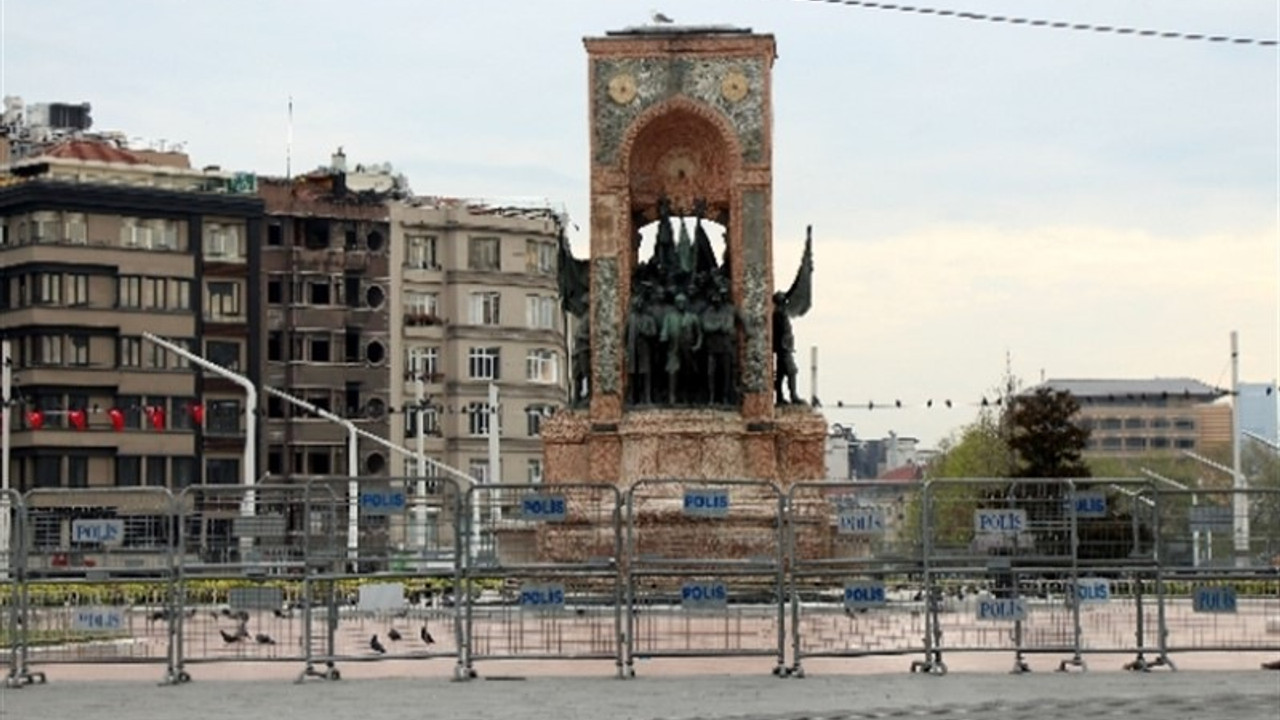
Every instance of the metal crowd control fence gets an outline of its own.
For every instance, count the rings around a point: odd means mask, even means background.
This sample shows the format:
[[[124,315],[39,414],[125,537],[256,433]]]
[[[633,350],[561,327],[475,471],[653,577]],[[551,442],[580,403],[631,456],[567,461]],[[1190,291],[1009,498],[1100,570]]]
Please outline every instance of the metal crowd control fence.
[[[1071,480],[982,479],[948,480],[927,481],[924,490],[924,546],[927,612],[926,659],[915,668],[929,672],[946,672],[942,649],[954,652],[1011,651],[1014,655],[1014,672],[1028,672],[1027,653],[1070,654],[1058,667],[1083,667],[1077,636],[1079,603],[1066,601],[1074,593],[1076,573],[1076,519],[1070,502],[1075,488]]]
[[[22,544],[24,536],[22,525],[25,515],[21,496],[17,492],[7,489],[0,492],[0,531],[6,539],[3,557],[4,567],[3,592],[0,596],[0,606],[3,610],[2,626],[3,640],[0,644],[0,648],[3,652],[3,664],[7,666],[5,685],[18,686],[44,681],[44,675],[28,673],[25,666],[27,641],[25,617],[26,589],[23,564],[25,560]]]
[[[179,613],[175,613],[175,664],[171,678],[176,683],[190,680],[187,665],[226,662],[303,662],[308,658],[305,628],[312,613],[325,611],[308,581],[308,558],[332,543],[327,519],[334,514],[336,503],[332,497],[301,484],[262,484],[249,487],[238,485],[192,485],[182,491],[176,501],[181,510],[177,545]]]
[[[1076,517],[1077,539],[1077,571],[1075,592],[1066,599],[1076,603],[1078,646],[1083,654],[1135,654],[1135,659],[1126,665],[1126,669],[1143,670],[1168,663],[1161,641],[1158,594],[1160,571],[1157,561],[1155,540],[1156,506],[1151,482],[1143,479],[1082,478],[1075,481],[1074,499],[1071,505]]]
[[[1280,490],[1201,490],[1173,491],[1162,489],[1154,493],[1158,510],[1158,548],[1162,568],[1160,593],[1165,650],[1169,653],[1212,651],[1235,651],[1280,652]]]
[[[468,677],[475,677],[474,660],[494,659],[614,660],[619,678],[623,675],[622,608],[624,597],[620,561],[622,553],[621,494],[615,486],[602,484],[508,485],[473,485],[465,494],[470,517],[478,521],[468,536],[469,561],[464,573],[466,655],[463,668]]]
[[[871,482],[843,483],[795,483],[788,493],[787,512],[793,676],[804,677],[803,661],[812,657],[855,657],[925,654],[926,619],[920,516],[923,489],[915,483]]]
[[[179,605],[176,596],[174,550],[176,519],[174,497],[165,488],[33,489],[23,499],[19,602],[21,631],[11,676],[24,681],[44,682],[44,674],[30,670],[31,665],[72,664],[164,664],[167,678],[174,675],[173,633]]]
[[[634,676],[636,661],[648,658],[752,656],[774,658],[774,674],[786,675],[785,582],[783,522],[784,497],[776,485],[767,482],[720,480],[641,479],[626,494],[627,617],[625,675]]]
[[[464,643],[458,594],[465,517],[460,485],[449,477],[362,479],[355,498],[348,496],[348,477],[311,481],[312,498],[328,493],[336,496],[333,511],[312,519],[320,542],[311,546],[307,578],[313,602],[304,627],[305,668],[299,680],[309,677],[339,680],[338,663],[453,658],[461,674]],[[353,516],[359,528],[354,543],[350,531]]]

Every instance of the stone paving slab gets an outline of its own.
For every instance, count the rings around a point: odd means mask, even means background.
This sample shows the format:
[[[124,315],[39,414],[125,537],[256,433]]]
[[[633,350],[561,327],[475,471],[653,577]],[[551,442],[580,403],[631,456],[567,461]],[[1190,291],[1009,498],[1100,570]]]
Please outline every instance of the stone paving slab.
[[[1049,720],[1138,716],[1166,720],[1276,720],[1280,715],[1280,672],[1227,672],[1039,674],[1017,676],[990,674],[826,676],[787,680],[765,676],[653,676],[624,681],[600,677],[540,677],[500,680],[498,676],[457,683],[443,678],[346,679],[336,682],[198,681],[172,688],[137,682],[50,681],[48,685],[0,690],[0,718],[19,720],[66,719],[107,720],[238,719],[301,720],[405,718],[460,718],[490,720],[863,720],[886,718]]]

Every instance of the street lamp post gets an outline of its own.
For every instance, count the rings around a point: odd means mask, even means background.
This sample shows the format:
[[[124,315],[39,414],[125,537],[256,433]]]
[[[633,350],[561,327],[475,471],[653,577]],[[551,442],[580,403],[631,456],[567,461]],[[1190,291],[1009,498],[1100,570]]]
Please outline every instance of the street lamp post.
[[[168,350],[208,371],[232,381],[244,389],[246,394],[245,431],[245,440],[242,459],[242,483],[246,491],[241,503],[241,517],[252,517],[256,515],[256,493],[253,488],[256,482],[255,470],[256,460],[258,392],[253,382],[246,377],[222,367],[176,344],[148,332],[142,332],[142,338]],[[240,544],[243,553],[252,547],[253,536],[241,535]]]

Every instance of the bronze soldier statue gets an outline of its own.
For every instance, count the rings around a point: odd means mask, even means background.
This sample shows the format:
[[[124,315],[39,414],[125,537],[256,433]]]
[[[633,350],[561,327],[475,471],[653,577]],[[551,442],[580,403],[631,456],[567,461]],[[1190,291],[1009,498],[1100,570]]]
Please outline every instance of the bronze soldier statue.
[[[794,340],[791,318],[803,316],[812,306],[812,274],[813,270],[812,247],[812,226],[806,229],[806,241],[800,269],[790,288],[785,292],[775,292],[773,299],[772,326],[772,348],[775,359],[775,401],[777,405],[787,404],[783,392],[784,382],[790,397],[789,402],[793,404],[802,403],[796,391],[796,376],[798,372],[794,356]]]

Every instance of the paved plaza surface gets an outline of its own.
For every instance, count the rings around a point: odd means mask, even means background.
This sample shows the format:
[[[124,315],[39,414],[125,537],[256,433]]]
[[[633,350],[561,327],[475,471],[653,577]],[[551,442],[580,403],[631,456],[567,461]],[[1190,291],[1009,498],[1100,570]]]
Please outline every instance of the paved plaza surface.
[[[48,685],[0,690],[0,718],[19,720],[88,718],[141,720],[265,718],[272,720],[325,720],[331,718],[447,718],[491,720],[648,720],[652,719],[711,720],[852,720],[919,717],[1047,720],[1137,716],[1167,720],[1275,720],[1280,717],[1280,673],[1257,670],[1189,670],[1136,673],[1107,670],[1074,673],[1036,672],[1016,676],[994,671],[952,672],[944,676],[902,673],[810,674],[803,679],[781,679],[734,664],[722,666],[728,674],[714,674],[718,662],[700,664],[701,674],[681,674],[681,660],[664,669],[642,666],[638,678],[615,680],[604,665],[558,666],[566,672],[585,671],[581,676],[518,674],[522,666],[491,663],[476,681],[452,682],[445,671],[422,676],[412,670],[379,663],[348,664],[342,681],[293,684],[282,666],[193,666],[194,682],[179,686],[158,687],[159,668],[148,666],[125,667],[114,679],[80,680],[73,668],[51,668]]]

